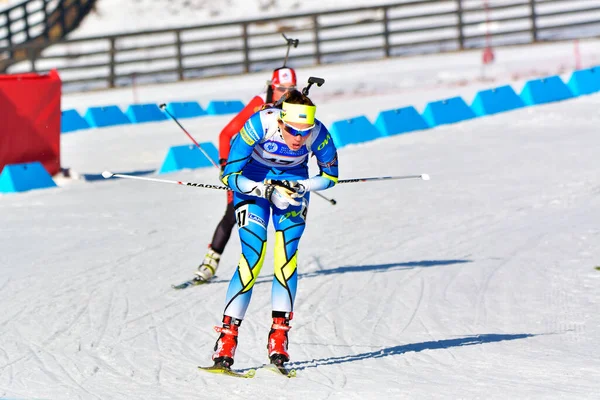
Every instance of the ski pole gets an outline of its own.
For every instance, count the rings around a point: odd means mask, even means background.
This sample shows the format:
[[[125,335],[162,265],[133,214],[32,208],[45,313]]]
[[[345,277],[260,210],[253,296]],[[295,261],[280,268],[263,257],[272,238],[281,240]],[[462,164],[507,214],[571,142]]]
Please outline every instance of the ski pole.
[[[174,184],[188,186],[220,190],[232,190],[226,186],[222,186],[210,184],[191,182],[178,181],[144,177],[132,175],[115,173],[108,171],[103,171],[102,176],[106,179],[116,177],[120,178],[140,180]],[[429,175],[425,174],[419,175],[395,176],[382,177],[362,178],[353,179],[338,180],[338,184],[343,183],[357,183],[371,181],[382,180],[415,179],[430,180]],[[310,192],[312,193],[319,194],[318,192]]]
[[[311,192],[314,194],[329,202],[330,204],[335,205],[337,204],[337,201],[335,199],[331,198],[331,199],[325,196],[320,193],[315,191],[316,192]]]
[[[167,183],[187,186],[196,187],[219,190],[232,190],[226,186],[221,186],[209,184],[201,183],[179,181],[169,180],[154,178],[142,177],[131,175],[115,173],[108,171],[103,171],[102,176],[107,179],[114,177],[129,179],[149,181],[163,183]],[[335,199],[329,199],[317,192],[311,192],[318,196],[322,197],[333,205],[337,203]]]
[[[430,180],[430,176],[427,174],[422,174],[418,175],[393,176],[372,177],[368,178],[358,178],[352,179],[338,180],[337,184],[348,183],[356,183],[372,181],[385,180],[390,180],[411,179],[415,179]]]
[[[166,104],[163,103],[158,107],[162,110],[178,125],[181,129],[192,141],[196,146],[203,154],[216,168],[220,168],[209,156],[206,152],[197,142],[187,131],[175,117],[169,111],[166,107]]]
[[[115,173],[108,171],[103,171],[102,176],[107,179],[114,177],[129,179],[149,181],[163,183],[167,183],[187,186],[196,187],[219,190],[232,190],[226,186],[221,186],[209,184],[201,183],[179,181],[169,180],[154,178],[142,177],[131,175]],[[337,201],[334,199],[329,199],[317,192],[311,192],[321,197],[329,202],[333,205],[337,204]]]
[[[114,177],[129,179],[141,180],[148,181],[164,183],[168,183],[187,186],[197,187],[210,189],[225,190],[231,190],[226,186],[221,186],[209,184],[189,182],[178,181],[161,179],[155,178],[142,177],[131,175],[115,173],[108,171],[103,171],[102,176],[107,179]]]
[[[196,146],[210,161],[216,168],[220,168],[208,155],[201,147],[197,142],[185,129],[179,122],[176,117],[171,114],[166,107],[164,103],[159,106],[182,130],[192,141]],[[316,195],[329,202],[331,204],[336,206],[337,202],[335,199],[331,199],[319,193],[315,192]],[[322,86],[319,83],[318,86]]]

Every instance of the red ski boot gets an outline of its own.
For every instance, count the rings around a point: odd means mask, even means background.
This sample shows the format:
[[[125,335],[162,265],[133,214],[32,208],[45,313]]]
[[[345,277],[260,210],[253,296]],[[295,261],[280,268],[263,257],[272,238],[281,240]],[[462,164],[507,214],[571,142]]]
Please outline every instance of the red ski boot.
[[[235,352],[238,341],[238,329],[241,323],[241,320],[233,318],[229,316],[223,316],[223,326],[219,327],[215,326],[215,330],[221,334],[215,344],[214,351],[212,358],[216,366],[220,366],[225,368],[229,368],[233,365]]]
[[[268,339],[268,354],[271,363],[280,366],[289,361],[288,346],[288,332],[291,328],[288,323],[292,318],[292,313],[281,312],[273,311],[273,322]]]

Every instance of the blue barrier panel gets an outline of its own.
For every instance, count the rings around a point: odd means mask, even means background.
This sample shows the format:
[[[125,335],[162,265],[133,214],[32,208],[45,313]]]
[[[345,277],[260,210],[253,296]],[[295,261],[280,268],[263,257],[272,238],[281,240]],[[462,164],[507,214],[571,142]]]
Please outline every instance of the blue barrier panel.
[[[381,132],[382,136],[386,136],[400,134],[429,128],[428,124],[412,105],[404,108],[383,111],[379,113],[374,125]]]
[[[428,103],[423,113],[423,117],[430,127],[434,127],[439,125],[455,123],[461,121],[471,119],[476,117],[474,112],[465,102],[461,97],[454,97],[452,98]]]
[[[206,110],[208,114],[213,115],[217,115],[237,113],[241,111],[244,107],[244,103],[238,100],[230,100],[226,101],[213,101],[209,102]]]
[[[78,130],[91,128],[88,123],[75,109],[61,111],[61,133],[66,133]]]
[[[214,164],[205,156],[203,152],[194,145],[188,145],[174,146],[170,148],[164,161],[158,173],[161,174],[176,171],[187,168],[190,169],[208,167],[214,167]],[[218,151],[214,144],[210,142],[203,142],[198,144],[205,151],[217,166],[218,164]]]
[[[131,122],[118,106],[114,105],[103,107],[91,107],[85,112],[84,118],[88,123],[90,127],[102,127],[127,124],[130,124]]]
[[[572,93],[576,96],[591,94],[600,91],[600,67],[593,67],[588,69],[574,71],[571,76],[567,84]]]
[[[491,89],[479,91],[476,95],[471,105],[471,107],[477,116],[482,116],[494,114],[524,107],[526,106],[522,99],[514,90],[510,85],[503,86]]]
[[[358,116],[352,118],[333,122],[331,125],[330,134],[337,148],[343,147],[349,144],[356,144],[376,139],[382,137],[382,133],[364,116]]]
[[[168,118],[168,116],[160,110],[157,104],[135,104],[129,106],[126,111],[125,114],[132,123],[140,123],[162,121]]]
[[[8,193],[21,192],[36,189],[48,188],[57,186],[50,175],[39,161],[19,164],[13,164],[5,165],[0,176],[0,193]]]
[[[520,95],[526,105],[535,105],[564,100],[574,97],[568,86],[556,75],[545,78],[527,81]]]
[[[171,102],[166,105],[166,110],[174,117],[178,119],[187,118],[191,118],[206,115],[207,113],[200,105],[198,102],[193,102]]]

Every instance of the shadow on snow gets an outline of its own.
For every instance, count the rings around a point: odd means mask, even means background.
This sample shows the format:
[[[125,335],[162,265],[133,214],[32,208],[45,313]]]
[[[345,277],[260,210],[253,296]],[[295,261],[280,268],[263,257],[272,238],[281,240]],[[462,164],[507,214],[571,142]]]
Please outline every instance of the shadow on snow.
[[[421,261],[415,261],[396,263],[372,265],[352,266],[346,266],[330,269],[321,269],[314,271],[299,274],[299,278],[306,278],[324,275],[339,274],[351,272],[386,272],[392,270],[401,270],[419,268],[423,268],[448,265],[472,262],[469,260],[423,260]]]
[[[381,349],[381,350],[351,355],[332,357],[308,361],[290,362],[288,367],[298,370],[336,364],[341,364],[368,359],[375,359],[390,356],[399,355],[410,352],[420,352],[426,350],[433,350],[476,345],[505,341],[523,339],[535,336],[534,334],[481,334],[479,335],[470,336],[459,338],[400,345]]]
[[[345,266],[329,269],[320,268],[317,270],[298,274],[299,279],[310,278],[329,275],[362,272],[371,272],[378,273],[397,270],[407,270],[417,268],[424,268],[473,262],[471,260],[457,259],[451,260],[426,260],[384,264],[353,266]],[[272,281],[273,273],[258,278],[255,284],[267,283]],[[219,283],[229,283],[229,279],[218,279],[215,277],[210,284]],[[317,265],[321,266],[317,261]],[[263,268],[267,268],[266,264]]]

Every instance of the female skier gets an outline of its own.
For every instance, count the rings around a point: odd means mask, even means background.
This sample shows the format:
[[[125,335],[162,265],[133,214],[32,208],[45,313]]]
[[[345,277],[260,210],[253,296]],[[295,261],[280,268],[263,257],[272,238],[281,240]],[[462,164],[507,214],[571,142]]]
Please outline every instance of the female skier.
[[[307,96],[307,88],[302,92],[293,89],[285,96],[280,108],[271,108],[257,112],[249,119],[234,140],[221,179],[234,193],[234,207],[242,250],[237,269],[229,283],[223,315],[223,325],[215,328],[220,335],[216,342],[212,358],[216,366],[228,369],[233,364],[239,329],[249,304],[253,287],[263,264],[267,243],[267,228],[271,215],[275,232],[274,255],[274,278],[272,284],[272,324],[268,337],[268,355],[271,363],[283,367],[283,363],[289,361],[288,346],[289,323],[292,318],[297,284],[297,251],[300,239],[304,231],[311,191],[318,191],[334,187],[338,178],[338,161],[336,148],[326,127],[315,118],[316,107]],[[308,161],[311,154],[315,156],[320,174],[308,178]]]
[[[219,137],[219,161],[222,169],[226,162],[229,154],[232,139],[241,129],[249,118],[256,112],[271,106],[290,90],[296,88],[296,74],[294,69],[284,66],[274,70],[270,84],[265,92],[255,96],[221,131]],[[196,272],[198,283],[208,281],[215,275],[218,268],[221,256],[229,240],[235,221],[233,205],[233,192],[227,191],[227,206],[223,217],[215,229],[208,251]]]

